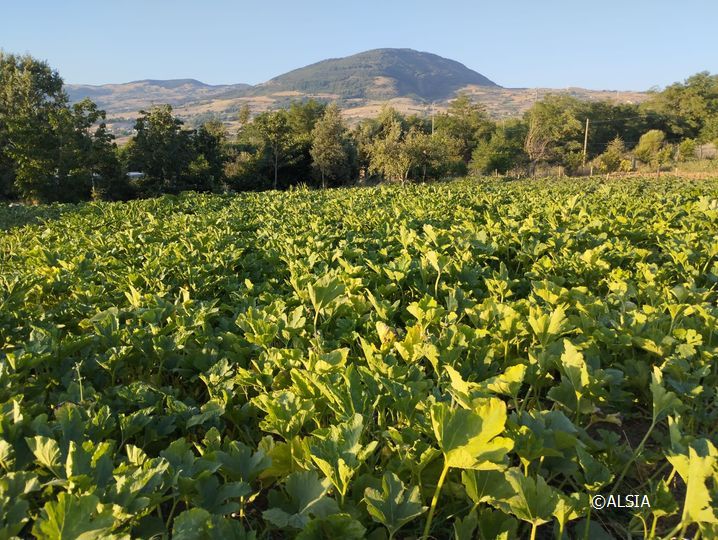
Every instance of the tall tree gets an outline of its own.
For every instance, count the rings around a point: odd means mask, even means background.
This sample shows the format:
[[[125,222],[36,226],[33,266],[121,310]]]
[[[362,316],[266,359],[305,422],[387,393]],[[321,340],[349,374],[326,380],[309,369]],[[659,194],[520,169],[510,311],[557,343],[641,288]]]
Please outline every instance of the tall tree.
[[[468,94],[463,93],[451,102],[447,112],[436,117],[435,124],[436,133],[443,134],[458,141],[458,149],[459,155],[465,164],[469,163],[474,150],[480,141],[488,139],[492,133],[493,125],[483,105],[473,102]]]
[[[416,128],[412,128],[406,136],[403,144],[410,160],[410,168],[414,179],[425,181],[429,178],[437,178],[450,171],[452,164],[452,155],[457,152],[456,141],[440,134],[432,135]]]
[[[600,171],[608,173],[618,171],[624,159],[624,155],[626,151],[624,143],[620,137],[615,137],[608,145],[603,153],[596,158],[596,163]]]
[[[701,72],[690,77],[682,83],[676,83],[653,95],[642,107],[647,112],[664,116],[666,119],[664,126],[669,141],[674,141],[678,138],[695,138],[700,136],[707,120],[718,113],[718,75],[712,75],[708,72]]]
[[[494,172],[505,173],[515,167],[522,166],[526,164],[526,154],[524,150],[524,143],[527,133],[526,124],[520,120],[510,120],[502,122],[488,140],[481,141],[477,146],[472,155],[472,160],[470,164],[470,171],[474,174],[479,175],[490,174]]]
[[[88,99],[69,107],[60,76],[45,63],[28,56],[21,57],[0,52],[0,144],[0,194],[10,195],[10,181],[14,186],[12,190],[27,199],[40,202],[77,200],[89,197],[95,181],[114,182],[120,176],[113,140],[104,123],[105,113]]]
[[[650,130],[641,136],[638,144],[634,150],[634,155],[641,161],[649,165],[653,168],[658,168],[665,163],[670,161],[672,150],[670,146],[666,144],[666,137],[665,133],[659,130]]]
[[[371,146],[370,155],[370,171],[378,173],[390,180],[398,180],[404,183],[408,177],[412,162],[412,157],[405,142],[401,124],[396,120],[394,120],[382,137],[377,138]]]
[[[324,114],[314,127],[312,134],[311,154],[314,166],[320,173],[322,187],[326,188],[326,178],[337,179],[349,173],[349,157],[348,144],[346,138],[346,129],[339,110],[336,104],[332,104],[325,110]]]
[[[47,63],[37,60],[28,55],[20,56],[0,52],[0,168],[0,176],[6,182],[12,182],[16,191],[23,197],[37,201],[53,200],[60,188],[56,175],[59,145],[58,134],[55,127],[67,105],[67,97],[63,90],[63,82],[58,73],[50,68]],[[3,188],[6,193],[11,189],[7,183]]]
[[[128,167],[135,169],[147,175],[144,187],[150,192],[174,191],[179,187],[181,176],[187,172],[189,164],[194,158],[191,142],[191,133],[183,129],[183,122],[172,115],[172,107],[168,105],[154,106],[148,111],[140,111],[140,115],[135,124],[136,134],[133,138],[133,144],[128,155]]]
[[[269,154],[272,165],[273,173],[273,189],[277,190],[278,184],[278,175],[279,167],[285,158],[291,146],[292,139],[289,127],[288,116],[285,110],[261,113],[253,121],[253,129],[265,151]]]
[[[564,96],[549,95],[534,104],[525,116],[528,128],[524,144],[524,148],[530,160],[533,174],[538,163],[544,161],[570,163],[571,153],[574,157],[580,155],[581,144],[579,140],[582,132],[581,123],[577,118],[574,106],[575,101]]]
[[[224,173],[226,130],[222,123],[215,120],[203,124],[192,136],[193,159],[189,165],[189,181],[193,189],[204,191],[213,191],[218,189],[223,178]]]
[[[88,98],[70,107],[61,110],[53,123],[58,139],[58,160],[55,176],[58,183],[63,186],[63,200],[77,200],[86,199],[91,194],[93,198],[116,197],[124,192],[123,180],[118,162],[114,137],[107,129],[105,122],[105,112],[101,110]]]

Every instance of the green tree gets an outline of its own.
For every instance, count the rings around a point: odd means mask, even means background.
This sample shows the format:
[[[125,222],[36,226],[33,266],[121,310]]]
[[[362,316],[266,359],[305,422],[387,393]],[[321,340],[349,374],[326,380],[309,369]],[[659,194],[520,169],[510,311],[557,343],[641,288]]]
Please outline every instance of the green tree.
[[[27,56],[21,57],[0,52],[0,158],[0,193],[7,196],[15,192],[27,199],[40,202],[81,200],[100,193],[100,183],[115,185],[120,177],[113,139],[104,122],[105,113],[88,99],[70,107],[62,87],[63,83],[58,73],[44,63]]]
[[[638,143],[633,152],[637,159],[655,168],[666,162],[670,159],[670,148],[666,146],[665,141],[666,138],[665,133],[659,130],[651,130],[642,135]]]
[[[705,143],[713,143],[718,144],[718,114],[714,114],[707,118],[704,123],[703,127],[700,134],[699,141]]]
[[[480,142],[489,138],[493,129],[493,124],[489,118],[484,107],[480,104],[473,103],[469,95],[462,93],[449,104],[448,111],[437,116],[435,120],[435,132],[458,141],[458,155],[466,165],[470,162],[473,151]]]
[[[39,201],[50,201],[60,192],[56,174],[59,143],[58,134],[54,128],[67,104],[67,98],[63,90],[63,82],[60,76],[45,63],[28,56],[17,56],[0,51],[0,168],[0,178],[5,183],[1,187],[5,194],[15,191],[24,198]]]
[[[683,162],[689,161],[695,159],[697,148],[697,144],[695,140],[688,138],[680,142],[678,146],[678,159]]]
[[[272,187],[276,190],[278,186],[278,173],[280,165],[285,161],[291,147],[292,139],[289,127],[288,116],[285,110],[280,111],[268,112],[262,113],[255,118],[252,124],[253,130],[261,146],[268,155],[271,162],[273,173],[273,180]]]
[[[456,141],[439,134],[432,135],[419,129],[415,128],[410,130],[406,136],[403,144],[410,161],[410,168],[415,172],[413,177],[424,181],[428,178],[437,178],[450,171],[455,164],[452,160],[452,154],[457,151]]]
[[[311,154],[313,139],[313,131],[317,123],[323,116],[326,109],[326,105],[310,98],[304,101],[292,103],[287,111],[287,116],[290,133],[291,143],[289,149],[291,154],[287,156],[288,175],[291,183],[310,178],[314,176],[313,160]]]
[[[371,167],[371,157],[373,144],[379,136],[381,130],[381,126],[376,118],[368,118],[360,121],[353,129],[350,136],[356,153],[356,165],[359,171],[359,177],[362,178],[369,174]]]
[[[224,178],[224,164],[226,160],[225,150],[226,130],[223,124],[218,121],[211,121],[203,124],[192,136],[193,159],[188,166],[188,188],[203,191],[216,191],[219,187]]]
[[[242,128],[248,124],[251,118],[251,110],[248,104],[246,103],[241,106],[237,116],[237,119],[239,123],[241,128]]]
[[[113,135],[108,131],[105,121],[105,112],[101,110],[88,98],[68,108],[63,109],[55,126],[59,142],[58,162],[56,176],[59,183],[65,186],[64,198],[68,200],[78,200],[85,199],[90,195],[94,198],[120,198],[127,192],[118,159]]]
[[[150,111],[140,111],[140,115],[135,124],[136,135],[132,139],[133,144],[129,150],[128,167],[146,174],[146,179],[143,183],[143,187],[147,192],[154,193],[177,190],[181,185],[181,180],[195,156],[192,147],[191,132],[183,129],[183,121],[173,116],[171,105],[154,106]]]
[[[317,121],[312,133],[311,155],[314,167],[320,172],[322,188],[326,187],[326,178],[336,179],[349,174],[349,158],[348,143],[346,139],[346,129],[338,107],[333,104],[326,108],[323,116]]]
[[[375,120],[378,125],[378,135],[386,135],[386,134],[397,125],[398,125],[403,133],[407,131],[406,118],[401,113],[389,105],[384,104]]]
[[[235,152],[225,163],[223,173],[227,185],[232,189],[241,191],[266,189],[267,185],[266,180],[263,176],[265,163],[263,154],[252,150],[242,149],[237,151],[235,148]]]
[[[526,122],[528,127],[524,145],[525,151],[531,163],[532,174],[539,162],[560,162],[566,164],[571,164],[571,154],[575,155],[580,152],[581,145],[578,141],[582,131],[582,124],[577,118],[573,100],[564,96],[550,95],[535,103],[525,115]]]
[[[412,157],[404,140],[404,135],[400,121],[394,120],[382,137],[377,138],[371,146],[370,151],[370,172],[374,172],[380,174],[385,178],[389,180],[398,180],[404,183],[407,179],[412,163]]]
[[[646,102],[642,105],[642,109],[653,114],[662,115],[665,119],[663,128],[671,140],[678,138],[695,138],[700,136],[708,119],[718,113],[718,75],[712,75],[708,72],[700,72],[690,77],[681,83],[676,83],[655,94]]]
[[[584,127],[586,118],[590,120],[587,153],[588,160],[603,153],[611,142],[618,136],[625,141],[637,141],[643,133],[660,124],[663,120],[662,116],[641,111],[638,105],[632,104],[613,103],[606,101],[584,101],[574,98],[564,97],[574,116]],[[579,135],[579,142],[583,142]]]
[[[480,175],[485,174],[490,174],[494,172],[505,173],[513,168],[525,164],[526,156],[524,149],[524,142],[526,135],[526,125],[519,120],[506,121],[491,135],[490,139],[481,141],[473,152],[469,168],[472,174]]]
[[[620,169],[626,150],[623,141],[620,137],[615,137],[608,145],[604,153],[603,153],[596,159],[596,163],[600,171],[608,173],[617,171]]]
[[[302,102],[293,102],[287,111],[287,119],[289,127],[295,138],[305,138],[311,145],[312,133],[316,124],[323,116],[327,107],[326,105],[315,100],[311,99]]]

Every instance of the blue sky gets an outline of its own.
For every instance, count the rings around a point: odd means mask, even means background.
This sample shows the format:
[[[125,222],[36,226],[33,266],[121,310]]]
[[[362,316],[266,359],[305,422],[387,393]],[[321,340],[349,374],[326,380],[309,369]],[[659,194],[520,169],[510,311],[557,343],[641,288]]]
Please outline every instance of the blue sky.
[[[212,84],[245,82],[255,84],[292,69],[329,57],[338,57],[378,47],[407,47],[434,53],[460,61],[506,87],[554,87],[578,86],[595,89],[641,89],[667,85],[703,70],[718,72],[718,2],[714,0],[583,0],[433,1],[404,1],[318,2],[198,0],[5,0],[0,7],[0,48],[10,52],[28,53],[44,59],[60,71],[66,82],[96,84],[144,79],[195,78]]]

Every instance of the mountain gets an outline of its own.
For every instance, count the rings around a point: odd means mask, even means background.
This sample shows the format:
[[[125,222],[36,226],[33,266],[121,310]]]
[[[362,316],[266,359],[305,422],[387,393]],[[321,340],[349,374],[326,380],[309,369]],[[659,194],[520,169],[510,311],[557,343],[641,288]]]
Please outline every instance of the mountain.
[[[343,58],[325,60],[281,75],[255,88],[252,93],[263,94],[267,92],[290,91],[313,94],[329,94],[344,99],[390,99],[398,97],[410,97],[431,101],[450,98],[458,89],[471,85],[497,87],[496,83],[456,61],[444,58],[434,54],[407,49],[375,49]]]
[[[646,93],[597,91],[575,88],[557,90],[503,88],[479,73],[458,62],[434,54],[407,49],[375,49],[343,58],[325,60],[278,76],[264,83],[253,86],[247,84],[209,85],[193,79],[159,80],[143,80],[122,84],[109,84],[100,86],[67,84],[65,88],[73,103],[88,96],[107,112],[108,126],[119,138],[128,135],[140,110],[155,104],[169,103],[177,114],[193,127],[212,119],[222,120],[230,130],[237,127],[237,112],[247,104],[253,114],[279,107],[285,107],[292,101],[312,98],[325,101],[338,101],[346,118],[351,122],[377,114],[384,103],[389,103],[402,113],[424,115],[445,110],[449,102],[459,92],[466,92],[476,101],[482,103],[493,117],[516,116],[529,108],[535,100],[549,92],[562,93],[589,100],[616,100],[623,103],[645,100]]]
[[[64,85],[71,101],[75,102],[87,97],[93,100],[101,108],[111,112],[131,112],[154,104],[167,103],[177,107],[200,100],[210,100],[244,95],[251,85],[245,84],[223,85],[209,85],[193,79],[177,79],[173,80],[143,80],[120,84],[109,84],[100,86],[84,85]]]

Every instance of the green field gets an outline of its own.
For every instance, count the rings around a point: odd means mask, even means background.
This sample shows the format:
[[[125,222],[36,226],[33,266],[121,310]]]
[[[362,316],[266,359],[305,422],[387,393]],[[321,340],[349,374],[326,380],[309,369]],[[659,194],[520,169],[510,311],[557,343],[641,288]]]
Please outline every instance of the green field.
[[[460,181],[444,184],[217,196],[192,194],[131,202],[0,208],[0,540],[16,536],[48,539],[133,538],[215,539],[562,538],[718,537],[718,182],[668,178],[621,180]],[[595,494],[622,506],[590,509]]]

